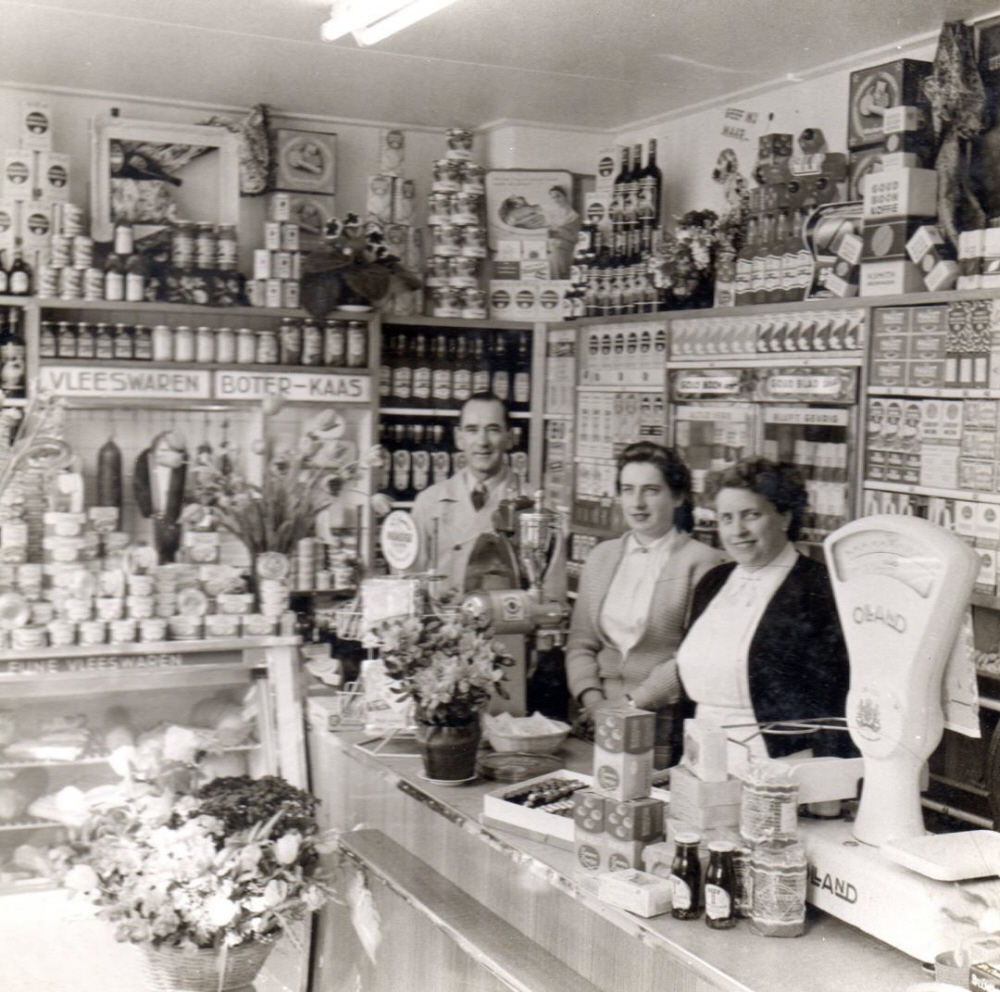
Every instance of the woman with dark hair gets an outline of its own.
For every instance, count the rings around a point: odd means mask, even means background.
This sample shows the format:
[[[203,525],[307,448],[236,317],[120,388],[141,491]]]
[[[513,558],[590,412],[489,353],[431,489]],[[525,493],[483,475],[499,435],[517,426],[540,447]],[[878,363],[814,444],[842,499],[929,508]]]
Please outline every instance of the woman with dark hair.
[[[680,688],[674,656],[688,618],[692,592],[699,579],[723,556],[691,537],[693,517],[690,496],[690,472],[673,451],[647,441],[627,446],[618,460],[617,485],[623,516],[629,530],[623,537],[603,542],[591,551],[581,576],[567,644],[566,663],[569,688],[585,719],[608,700],[658,712],[656,766],[667,767],[675,705],[680,700]]]
[[[731,767],[751,756],[776,758],[811,749],[814,754],[852,754],[849,736],[838,731],[761,734],[756,725],[784,721],[844,717],[849,680],[848,658],[826,566],[798,553],[795,546],[808,498],[799,469],[761,459],[745,459],[714,475],[707,482],[707,494],[714,500],[721,546],[734,561],[714,568],[699,583],[694,594],[691,626],[678,653],[678,666],[685,693],[697,705],[696,715],[724,727],[731,742]]]

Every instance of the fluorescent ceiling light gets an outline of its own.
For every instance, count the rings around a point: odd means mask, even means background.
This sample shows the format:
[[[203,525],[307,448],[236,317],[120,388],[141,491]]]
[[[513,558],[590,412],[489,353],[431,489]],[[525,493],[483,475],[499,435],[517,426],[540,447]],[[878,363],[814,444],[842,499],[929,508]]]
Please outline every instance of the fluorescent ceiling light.
[[[332,6],[330,19],[321,26],[321,36],[324,41],[334,41],[352,32],[359,45],[366,46],[374,44],[440,10],[456,2],[456,0],[335,0]]]

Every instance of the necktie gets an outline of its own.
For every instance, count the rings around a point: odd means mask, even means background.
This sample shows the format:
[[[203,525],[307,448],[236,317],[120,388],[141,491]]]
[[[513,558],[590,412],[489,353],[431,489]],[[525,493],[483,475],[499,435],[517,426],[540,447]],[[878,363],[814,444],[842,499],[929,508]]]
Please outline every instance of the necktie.
[[[471,493],[471,497],[474,508],[477,512],[482,509],[486,502],[487,496],[485,488],[482,484],[477,484],[473,489]]]

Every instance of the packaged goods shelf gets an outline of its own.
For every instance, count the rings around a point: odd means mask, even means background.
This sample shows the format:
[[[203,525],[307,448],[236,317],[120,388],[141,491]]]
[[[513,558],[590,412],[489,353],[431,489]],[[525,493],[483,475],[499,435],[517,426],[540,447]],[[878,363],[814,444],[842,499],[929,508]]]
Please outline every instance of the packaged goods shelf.
[[[864,489],[920,496],[936,497],[974,502],[1000,503],[1000,493],[987,493],[970,490],[937,488],[870,480],[866,480],[862,483]]]
[[[174,316],[185,314],[224,318],[230,324],[235,319],[245,317],[281,318],[288,317],[303,319],[311,316],[303,309],[250,307],[246,306],[225,307],[204,305],[171,303],[163,301],[151,302],[120,302],[116,301],[30,297],[0,296],[0,306],[31,306],[50,311],[99,311],[135,313],[151,315],[162,314]],[[363,312],[331,311],[324,319],[369,321],[376,312]]]
[[[978,399],[995,400],[1000,399],[1000,389],[943,387],[937,388],[904,387],[876,386],[871,385],[867,386],[867,395],[872,396],[903,397],[913,397],[925,399]]]
[[[400,407],[382,406],[379,411],[381,416],[401,416],[457,418],[461,412],[458,408],[430,407]],[[531,411],[511,411],[507,414],[511,420],[531,420]]]
[[[834,351],[819,353],[785,352],[756,356],[716,356],[699,358],[695,357],[668,360],[667,369],[738,368],[780,368],[790,366],[825,368],[834,365],[860,366],[863,362],[864,352],[857,350],[838,352]]]

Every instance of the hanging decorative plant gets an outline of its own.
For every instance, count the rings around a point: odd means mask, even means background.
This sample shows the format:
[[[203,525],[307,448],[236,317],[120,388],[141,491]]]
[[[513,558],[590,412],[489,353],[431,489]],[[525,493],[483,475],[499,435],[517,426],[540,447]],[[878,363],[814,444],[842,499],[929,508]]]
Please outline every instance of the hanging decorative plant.
[[[363,226],[357,214],[348,213],[343,221],[334,217],[327,225],[322,248],[310,253],[305,260],[301,291],[302,304],[313,316],[322,317],[338,306],[375,304],[395,291],[416,289],[422,285],[421,280],[405,268],[400,259],[389,251],[378,225]]]

